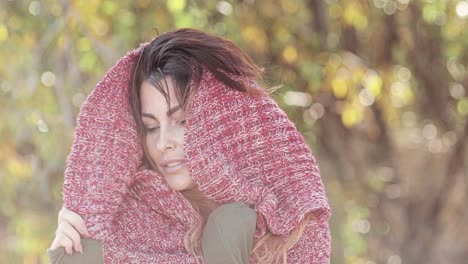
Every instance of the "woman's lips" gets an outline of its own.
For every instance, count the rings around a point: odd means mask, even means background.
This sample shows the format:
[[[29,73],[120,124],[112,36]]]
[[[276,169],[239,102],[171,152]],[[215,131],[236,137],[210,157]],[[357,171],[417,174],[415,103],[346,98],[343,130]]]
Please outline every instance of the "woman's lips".
[[[176,172],[185,166],[185,161],[179,161],[177,162],[173,162],[169,163],[162,167],[164,171],[164,172],[168,173],[172,173]]]

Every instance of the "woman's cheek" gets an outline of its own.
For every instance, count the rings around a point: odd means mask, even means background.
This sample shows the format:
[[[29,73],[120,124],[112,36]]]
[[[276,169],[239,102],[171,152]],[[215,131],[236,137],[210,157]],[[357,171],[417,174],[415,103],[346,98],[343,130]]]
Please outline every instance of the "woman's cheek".
[[[183,146],[184,140],[184,135],[185,131],[184,126],[179,126],[177,129],[176,133],[178,142],[180,144]]]
[[[156,150],[157,144],[156,139],[157,139],[154,133],[150,133],[145,136],[146,140],[146,146],[148,150],[150,155],[152,156],[152,155]]]

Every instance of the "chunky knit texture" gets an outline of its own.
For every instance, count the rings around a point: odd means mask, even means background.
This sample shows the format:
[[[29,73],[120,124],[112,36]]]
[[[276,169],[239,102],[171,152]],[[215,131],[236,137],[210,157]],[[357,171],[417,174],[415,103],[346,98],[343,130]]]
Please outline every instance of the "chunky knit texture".
[[[309,213],[315,214],[314,220],[307,225],[303,236],[295,246],[288,251],[288,263],[329,263],[330,247],[330,237],[328,225],[330,210],[315,160],[301,135],[285,114],[269,96],[264,93],[259,99],[228,88],[206,71],[187,113],[184,148],[187,165],[192,176],[206,196],[221,204],[236,201],[241,201],[252,206],[258,212],[256,237],[262,236],[267,229],[275,234],[285,236]],[[78,117],[72,149],[67,161],[63,191],[64,206],[82,215],[93,238],[102,241],[105,263],[188,263],[204,262],[201,258],[186,251],[183,244],[184,235],[197,220],[195,211],[183,195],[170,189],[162,176],[150,170],[138,171],[142,151],[128,102],[128,83],[131,77],[130,71],[146,43],[118,61],[108,72],[83,104]]]

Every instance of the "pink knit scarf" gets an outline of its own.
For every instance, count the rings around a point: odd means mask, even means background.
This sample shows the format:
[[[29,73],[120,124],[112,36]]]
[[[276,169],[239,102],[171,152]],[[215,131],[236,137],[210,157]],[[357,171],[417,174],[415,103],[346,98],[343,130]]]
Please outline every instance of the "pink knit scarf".
[[[314,220],[309,223],[302,238],[288,253],[288,263],[329,263],[330,237],[328,226],[330,211],[324,189],[315,160],[301,135],[286,115],[266,93],[258,99],[228,88],[209,72],[205,72],[199,87],[187,112],[184,149],[186,161],[191,175],[207,197],[219,203],[242,201],[254,208],[258,212],[256,238],[264,235],[268,228],[274,234],[286,236],[309,213],[315,214]],[[195,222],[197,217],[194,210],[181,194],[171,190],[160,175],[152,171],[137,171],[142,151],[128,101],[128,84],[131,79],[131,70],[146,43],[119,60],[105,75],[80,109],[72,149],[67,161],[63,191],[64,206],[80,214],[85,220],[92,237],[103,242],[105,263],[194,263],[199,257],[186,252],[182,243],[184,234]]]

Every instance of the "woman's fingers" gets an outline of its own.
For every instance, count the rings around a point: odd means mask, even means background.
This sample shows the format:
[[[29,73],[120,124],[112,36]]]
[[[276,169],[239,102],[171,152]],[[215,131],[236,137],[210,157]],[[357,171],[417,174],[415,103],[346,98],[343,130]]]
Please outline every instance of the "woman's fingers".
[[[52,250],[56,249],[60,247],[64,247],[65,248],[65,252],[69,255],[72,255],[72,250],[73,244],[72,240],[62,233],[57,233],[55,238],[50,248]]]
[[[67,254],[71,255],[73,253],[73,249],[78,252],[82,253],[81,238],[80,233],[85,236],[89,236],[88,232],[85,225],[84,220],[77,214],[65,208],[62,208],[58,215],[58,227],[56,231],[56,235],[54,240],[51,246],[51,249],[55,249],[59,247],[64,247]]]
[[[56,232],[56,236],[60,235],[59,234],[63,235],[72,241],[72,245],[75,250],[76,251],[82,253],[81,237],[77,230],[70,224],[66,221],[61,222],[58,227]]]
[[[64,207],[60,210],[60,211],[58,215],[58,223],[67,222],[71,225],[82,235],[88,237],[90,236],[87,229],[83,218],[74,212]]]

